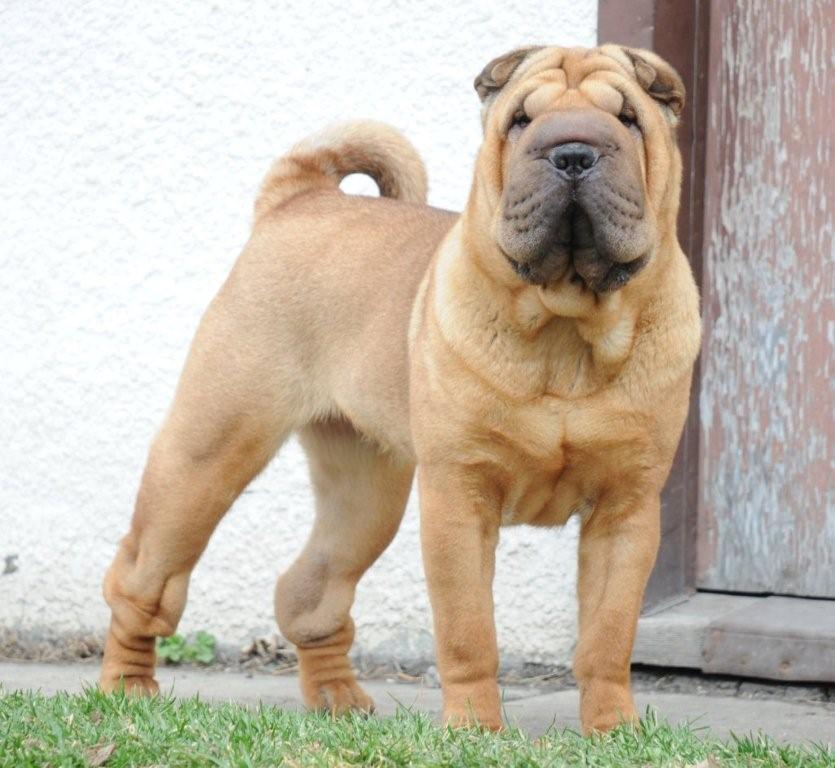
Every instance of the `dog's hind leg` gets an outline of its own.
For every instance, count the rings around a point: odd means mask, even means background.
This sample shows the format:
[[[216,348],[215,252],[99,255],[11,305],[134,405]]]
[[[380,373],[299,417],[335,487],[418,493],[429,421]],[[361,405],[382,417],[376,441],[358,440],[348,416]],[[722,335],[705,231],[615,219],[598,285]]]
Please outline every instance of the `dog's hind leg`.
[[[123,685],[130,692],[153,693],[159,689],[154,678],[156,637],[173,634],[184,609],[190,574],[219,521],[250,480],[265,466],[293,426],[287,416],[293,406],[280,393],[292,394],[265,366],[261,340],[241,333],[246,317],[223,292],[206,313],[195,339],[169,416],[151,448],[139,491],[130,527],[105,578],[104,593],[112,612],[100,680],[101,689],[110,691]]]
[[[316,501],[316,516],[311,535],[301,555],[279,579],[276,588],[276,616],[282,634],[298,647],[301,688],[306,707],[340,713],[353,709],[371,712],[373,702],[358,684],[347,654],[353,641],[354,627],[350,613],[358,580],[390,543],[400,524],[408,497],[414,470],[413,464],[380,451],[376,445],[364,439],[347,422],[333,422],[308,426],[299,435],[308,456]]]

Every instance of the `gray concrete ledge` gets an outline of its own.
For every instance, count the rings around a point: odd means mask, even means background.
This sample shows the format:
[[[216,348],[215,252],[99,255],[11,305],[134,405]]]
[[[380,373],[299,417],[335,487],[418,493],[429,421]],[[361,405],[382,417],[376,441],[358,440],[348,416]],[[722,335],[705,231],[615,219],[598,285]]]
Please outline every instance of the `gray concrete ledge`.
[[[683,602],[640,619],[632,659],[634,663],[668,667],[691,668],[714,674],[725,674],[784,681],[835,682],[835,601],[775,596],[757,597],[700,592]]]

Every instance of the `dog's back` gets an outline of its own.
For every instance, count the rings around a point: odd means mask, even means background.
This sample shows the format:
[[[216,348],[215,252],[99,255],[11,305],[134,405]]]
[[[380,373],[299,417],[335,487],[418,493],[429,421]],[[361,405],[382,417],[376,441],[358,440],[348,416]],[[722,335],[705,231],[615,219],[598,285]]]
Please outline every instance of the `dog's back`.
[[[395,200],[347,195],[336,190],[301,193],[257,219],[251,239],[222,292],[235,307],[240,301],[270,314],[257,325],[270,331],[280,350],[268,338],[257,341],[261,351],[272,348],[276,363],[299,372],[305,396],[305,422],[317,411],[346,417],[359,431],[390,449],[412,453],[408,424],[408,365],[407,332],[415,294],[436,248],[459,214]]]

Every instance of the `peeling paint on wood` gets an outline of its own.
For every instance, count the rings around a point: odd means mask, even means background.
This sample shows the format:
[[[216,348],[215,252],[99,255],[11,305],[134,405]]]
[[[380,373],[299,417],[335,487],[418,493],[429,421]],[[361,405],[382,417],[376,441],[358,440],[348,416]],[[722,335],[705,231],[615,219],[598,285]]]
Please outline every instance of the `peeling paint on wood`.
[[[833,51],[833,2],[829,0],[746,0],[732,3],[714,0],[711,7],[710,105],[706,160],[704,317],[706,330],[702,364],[698,587],[711,589],[835,597],[835,459],[833,348],[835,344],[835,265],[831,206],[835,201]]]

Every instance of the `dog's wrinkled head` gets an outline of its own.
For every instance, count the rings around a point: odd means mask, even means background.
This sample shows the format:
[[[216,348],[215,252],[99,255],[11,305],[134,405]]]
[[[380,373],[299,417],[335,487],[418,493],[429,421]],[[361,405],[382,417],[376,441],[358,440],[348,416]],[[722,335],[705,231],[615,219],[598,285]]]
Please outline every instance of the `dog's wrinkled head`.
[[[525,48],[513,51],[490,62],[474,82],[482,101],[485,137],[480,168],[492,200],[493,236],[508,263],[523,280],[545,286],[568,275],[599,294],[621,288],[650,261],[656,247],[660,220],[664,219],[662,230],[673,228],[678,204],[680,161],[673,130],[683,106],[685,88],[671,66],[652,53],[609,45],[596,49]]]

